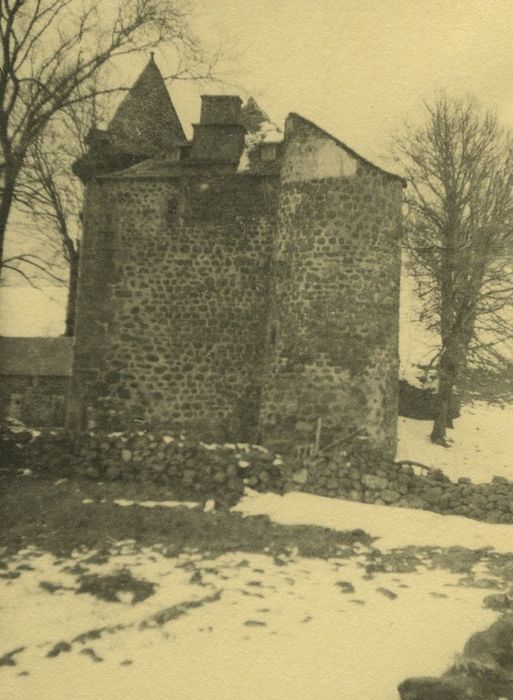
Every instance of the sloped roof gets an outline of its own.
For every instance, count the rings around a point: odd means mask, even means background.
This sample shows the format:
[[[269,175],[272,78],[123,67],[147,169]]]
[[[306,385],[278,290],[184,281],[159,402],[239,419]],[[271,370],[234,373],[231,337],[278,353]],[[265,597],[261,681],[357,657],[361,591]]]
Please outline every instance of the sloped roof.
[[[71,376],[73,338],[67,337],[0,337],[0,375],[35,376]]]
[[[144,151],[154,152],[178,145],[187,144],[184,132],[161,73],[155,62],[152,54],[148,63],[119,106],[109,125],[108,130],[127,143],[136,146]]]
[[[278,142],[283,140],[283,133],[258,104],[253,97],[249,97],[247,101],[241,108],[241,122],[247,131],[246,136],[250,138],[255,135],[259,137],[259,142]]]
[[[270,121],[269,117],[261,108],[253,97],[249,97],[246,103],[241,107],[241,121],[248,132],[254,132],[259,131],[262,124]]]

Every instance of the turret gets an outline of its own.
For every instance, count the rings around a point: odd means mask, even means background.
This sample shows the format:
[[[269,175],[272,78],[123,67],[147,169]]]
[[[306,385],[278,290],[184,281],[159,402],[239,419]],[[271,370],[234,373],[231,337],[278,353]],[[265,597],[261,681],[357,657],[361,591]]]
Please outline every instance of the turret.
[[[125,169],[163,152],[179,154],[187,142],[184,132],[161,73],[155,62],[152,54],[148,63],[121,103],[106,130],[92,129],[86,141],[90,151],[74,163],[73,171],[85,183],[95,176]]]

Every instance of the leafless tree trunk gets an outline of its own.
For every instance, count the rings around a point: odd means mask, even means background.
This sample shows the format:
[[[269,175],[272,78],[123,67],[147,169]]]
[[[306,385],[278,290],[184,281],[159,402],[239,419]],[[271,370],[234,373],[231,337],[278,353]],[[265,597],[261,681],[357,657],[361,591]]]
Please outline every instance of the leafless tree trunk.
[[[69,260],[69,272],[68,291],[66,311],[65,331],[65,335],[69,337],[74,336],[75,324],[75,311],[78,283],[79,261],[79,243],[77,243],[77,249],[74,250]]]

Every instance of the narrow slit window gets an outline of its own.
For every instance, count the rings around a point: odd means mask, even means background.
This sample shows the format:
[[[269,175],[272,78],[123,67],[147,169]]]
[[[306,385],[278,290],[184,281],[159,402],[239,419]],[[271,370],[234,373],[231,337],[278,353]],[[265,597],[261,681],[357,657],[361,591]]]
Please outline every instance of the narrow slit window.
[[[168,200],[167,207],[167,219],[170,223],[176,220],[178,213],[178,201],[175,197]]]

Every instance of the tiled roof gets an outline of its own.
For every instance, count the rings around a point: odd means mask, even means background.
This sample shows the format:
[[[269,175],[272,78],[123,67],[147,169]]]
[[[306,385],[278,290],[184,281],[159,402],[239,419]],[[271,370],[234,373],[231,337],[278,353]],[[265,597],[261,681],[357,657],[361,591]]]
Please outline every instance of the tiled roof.
[[[148,63],[121,103],[109,125],[108,130],[127,143],[131,144],[144,151],[157,152],[178,145],[186,144],[187,140],[162,75],[154,60],[153,54]]]

